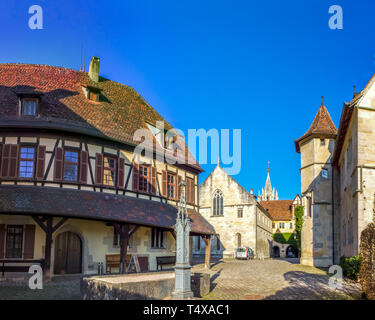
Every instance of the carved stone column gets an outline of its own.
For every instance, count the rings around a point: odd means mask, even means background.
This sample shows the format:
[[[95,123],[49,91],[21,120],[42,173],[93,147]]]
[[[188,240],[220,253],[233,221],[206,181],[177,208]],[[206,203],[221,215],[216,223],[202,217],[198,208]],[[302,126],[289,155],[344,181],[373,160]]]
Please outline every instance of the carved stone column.
[[[175,277],[175,290],[172,294],[174,299],[187,299],[193,297],[193,293],[191,290],[191,266],[189,262],[190,250],[190,243],[189,239],[190,235],[190,223],[187,212],[185,197],[185,183],[183,180],[181,183],[181,194],[176,223],[175,227],[176,237],[176,254]]]

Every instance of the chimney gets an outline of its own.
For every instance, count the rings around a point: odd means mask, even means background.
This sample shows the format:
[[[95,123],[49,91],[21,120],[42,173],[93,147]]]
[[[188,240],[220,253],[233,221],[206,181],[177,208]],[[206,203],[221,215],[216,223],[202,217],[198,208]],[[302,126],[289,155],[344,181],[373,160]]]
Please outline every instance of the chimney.
[[[253,188],[250,189],[250,194],[253,194]]]
[[[91,80],[97,82],[99,81],[99,71],[100,59],[97,57],[93,56],[90,62],[89,69],[89,70],[88,74]]]

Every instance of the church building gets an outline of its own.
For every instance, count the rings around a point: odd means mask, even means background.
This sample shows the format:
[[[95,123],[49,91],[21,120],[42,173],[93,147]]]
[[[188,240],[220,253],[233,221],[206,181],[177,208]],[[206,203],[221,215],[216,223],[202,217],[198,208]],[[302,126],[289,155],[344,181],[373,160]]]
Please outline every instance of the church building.
[[[231,176],[220,166],[220,161],[216,167],[199,188],[199,193],[200,213],[215,231],[216,235],[211,243],[211,255],[219,257],[233,257],[235,250],[239,247],[249,247],[253,249],[256,257],[269,257],[272,244],[272,220],[267,210],[260,205],[252,191],[248,192]],[[195,237],[193,254],[200,255],[204,253],[205,242],[198,237]]]

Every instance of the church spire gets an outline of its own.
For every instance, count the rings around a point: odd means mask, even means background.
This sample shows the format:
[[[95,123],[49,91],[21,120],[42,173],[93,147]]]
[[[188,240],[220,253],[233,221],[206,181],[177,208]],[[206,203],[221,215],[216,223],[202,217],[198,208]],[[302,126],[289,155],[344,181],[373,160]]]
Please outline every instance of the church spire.
[[[277,190],[274,188],[272,188],[272,186],[270,176],[270,161],[268,161],[267,164],[267,175],[265,187],[263,188],[260,194],[259,199],[260,201],[277,200],[278,200]]]

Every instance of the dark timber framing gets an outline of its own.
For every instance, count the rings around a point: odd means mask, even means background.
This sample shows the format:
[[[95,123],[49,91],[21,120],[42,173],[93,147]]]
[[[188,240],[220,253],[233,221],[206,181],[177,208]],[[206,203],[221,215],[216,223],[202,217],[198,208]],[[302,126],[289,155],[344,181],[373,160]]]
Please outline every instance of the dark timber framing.
[[[52,243],[52,239],[53,233],[65,223],[65,222],[69,219],[65,217],[60,220],[54,227],[53,224],[53,217],[46,217],[40,218],[37,216],[32,216],[33,219],[40,227],[45,233],[46,234],[45,247],[44,266],[43,275],[45,280],[49,280],[51,277],[51,257]]]
[[[108,186],[101,184],[96,184],[95,177],[95,168],[93,168],[91,160],[96,158],[92,156],[88,156],[88,177],[90,177],[92,183],[81,183],[78,178],[77,181],[56,181],[53,176],[54,164],[56,156],[56,151],[59,146],[63,148],[73,148],[79,152],[84,151],[89,152],[88,144],[100,145],[103,155],[107,154],[103,148],[109,148],[114,150],[114,153],[109,155],[115,157],[120,155],[120,150],[124,150],[130,152],[134,151],[131,146],[116,143],[110,144],[105,140],[96,139],[92,137],[78,137],[74,135],[64,133],[64,137],[51,133],[35,134],[31,135],[30,132],[21,130],[10,134],[0,130],[0,134],[4,134],[2,138],[2,144],[5,144],[5,137],[16,137],[18,145],[22,144],[33,145],[36,149],[41,145],[40,138],[57,139],[52,150],[45,151],[46,155],[50,155],[44,174],[42,179],[33,178],[26,180],[36,186],[58,185],[62,188],[65,186],[74,186],[79,190],[86,187],[90,187],[96,192],[104,192],[113,190],[118,194],[124,195],[127,193],[135,194],[137,198],[141,196],[146,196],[151,200],[155,200],[172,203],[177,206],[179,198],[169,199],[162,195],[162,190],[158,177],[156,180],[156,194],[150,192],[146,193],[137,190],[129,189],[129,182],[132,177],[133,169],[133,164],[125,161],[125,167],[124,172],[128,171],[125,176],[125,186],[119,187],[116,182],[115,186]],[[188,166],[180,164],[172,165],[165,163],[163,170],[175,174],[178,178],[179,169],[185,171],[184,176],[185,180],[188,172],[194,180],[195,194],[200,194],[197,192],[198,184],[198,171]],[[0,178],[0,184],[12,182],[16,183],[25,180],[17,177],[9,179],[5,178]],[[21,142],[21,137],[29,137],[31,136],[36,139],[36,143],[25,143]],[[199,213],[198,198],[196,195],[194,203],[187,204]],[[79,143],[79,147],[74,147],[66,144],[67,141]],[[156,169],[156,176],[159,177],[163,174]],[[154,167],[156,167],[156,160],[152,159]],[[80,162],[77,169],[80,170]],[[52,179],[47,178],[52,175]]]

